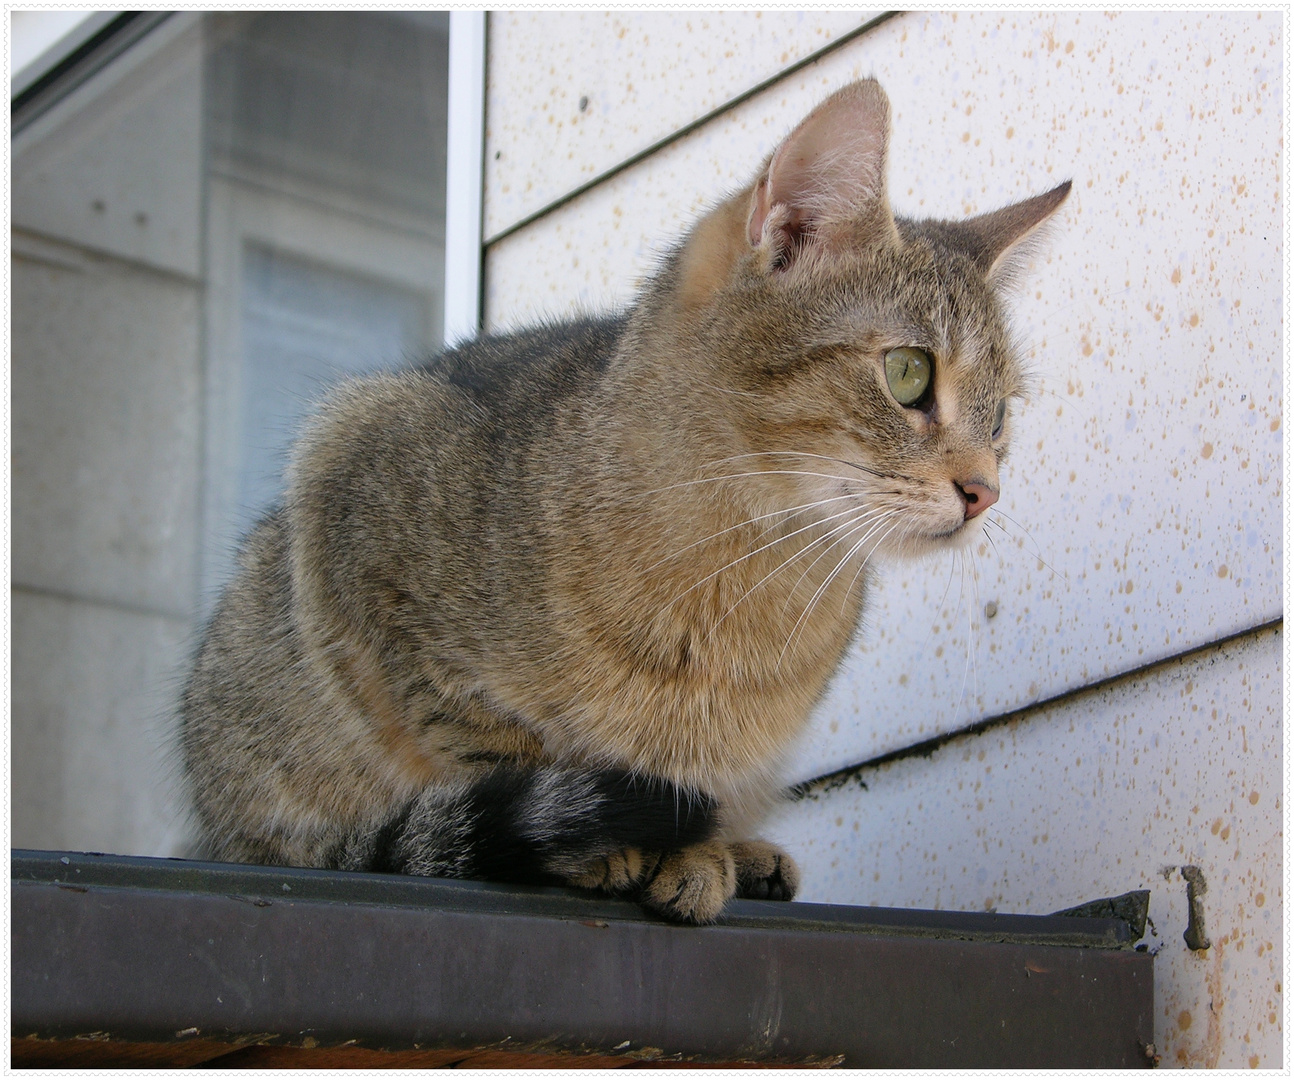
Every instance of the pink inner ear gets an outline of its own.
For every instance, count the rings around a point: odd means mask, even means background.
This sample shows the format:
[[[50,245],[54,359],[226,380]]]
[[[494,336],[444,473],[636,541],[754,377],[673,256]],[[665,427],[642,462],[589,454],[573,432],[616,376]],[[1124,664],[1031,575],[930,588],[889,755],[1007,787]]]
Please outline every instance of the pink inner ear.
[[[788,234],[782,238],[788,247],[801,235],[818,232],[833,222],[864,219],[885,205],[885,173],[889,112],[888,100],[878,84],[870,79],[847,86],[822,103],[796,128],[775,153],[766,176],[755,189],[748,227],[750,243],[758,245],[774,208],[783,206],[786,212],[774,215],[777,227]]]

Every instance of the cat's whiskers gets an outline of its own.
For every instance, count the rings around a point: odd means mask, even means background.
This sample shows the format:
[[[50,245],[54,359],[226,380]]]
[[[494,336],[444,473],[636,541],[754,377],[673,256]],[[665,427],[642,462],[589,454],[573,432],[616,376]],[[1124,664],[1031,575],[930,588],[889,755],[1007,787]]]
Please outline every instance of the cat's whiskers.
[[[720,574],[774,546],[825,523],[856,512],[850,509],[809,524],[777,538],[736,558],[708,574],[671,599],[653,616],[653,621],[686,595],[710,581]]]
[[[635,493],[632,497],[641,498],[670,491],[702,484],[721,482],[727,480],[776,476],[805,476],[839,481],[843,483],[857,482],[855,478],[840,475],[802,470],[754,470],[746,472],[722,474],[718,476],[697,478]]]
[[[642,572],[646,573],[681,555],[686,552],[731,532],[767,519],[781,518],[759,532],[754,539],[758,540],[783,522],[810,510],[843,500],[858,498],[854,493],[846,493],[751,517],[713,533],[689,544],[645,567]]]
[[[855,554],[863,548],[876,531],[883,526],[887,516],[882,516],[869,530],[838,562],[826,579],[821,583],[792,629],[775,665],[775,670],[780,670],[780,665],[801,626],[807,626],[807,621],[818,601],[841,570]],[[896,522],[877,540],[872,549],[864,559],[864,566],[875,552],[880,543],[902,523],[901,520]],[[888,516],[898,515],[898,511],[887,511]]]
[[[818,601],[840,571],[867,542],[884,523],[878,523],[841,558],[826,579],[819,587],[794,625],[778,658],[775,670],[780,670],[781,663],[801,628],[807,628],[809,618]],[[902,523],[897,521],[876,541],[871,552],[864,557],[860,571],[865,567],[879,544]]]
[[[858,528],[862,527],[880,511],[863,511],[862,513],[839,525],[834,527],[825,534],[811,541],[783,560],[742,595],[713,625],[707,633],[705,640],[709,641],[720,625],[735,611],[738,606],[775,575],[815,546],[825,541],[834,534],[842,532],[846,535]],[[788,600],[803,578],[803,573],[789,591]],[[828,544],[827,551],[839,541],[841,537]],[[823,556],[819,555],[810,566],[810,570]],[[786,606],[784,602],[783,612]]]
[[[949,561],[949,575],[939,602],[936,607],[936,619],[942,618],[944,605],[950,589],[958,563],[954,552]],[[917,651],[917,655],[923,655],[937,626],[937,622],[928,629],[921,646]]]
[[[965,695],[966,684],[970,669],[969,636],[967,646],[967,656],[957,699],[950,723],[950,727],[955,727]],[[965,598],[966,586],[966,563],[964,550],[960,549],[955,552],[957,565],[960,572],[960,584],[958,604],[953,617],[955,622],[962,607],[962,602]],[[970,612],[968,606],[968,628],[970,625]]]
[[[843,465],[871,476],[884,477],[889,475],[851,461],[830,456],[810,452],[786,450],[751,452],[724,458],[718,459],[708,464],[723,464],[745,459],[760,457],[801,457],[825,461]]]
[[[897,491],[875,490],[870,490],[865,493],[865,497],[872,498],[883,496],[898,496],[902,494]],[[780,522],[774,522],[766,526],[758,533],[754,539],[757,542],[770,532],[777,528]],[[839,497],[840,498],[859,498],[860,496],[856,494]]]
[[[842,602],[840,614],[844,616],[849,596],[852,592],[854,586],[865,569],[869,560],[865,558],[856,571],[845,592]],[[913,530],[914,526],[912,522],[900,522],[898,542],[901,543]]]
[[[1055,568],[1042,557],[1040,548],[1030,531],[1003,511],[995,507],[989,512],[993,515],[1000,516],[1020,530],[1021,535],[1030,542],[1033,548],[1032,556],[1056,576],[1060,578],[1068,585],[1070,581],[1065,574]],[[1006,535],[1010,535],[1007,529],[994,517],[989,517],[988,520],[997,526]]]
[[[1002,563],[1002,559],[992,535],[986,528],[982,533],[982,534],[992,549],[996,558],[1000,564]]]
[[[972,675],[972,699],[977,701],[980,693],[978,681],[978,666],[976,628],[980,624],[974,621],[981,610],[978,582],[979,578],[975,550],[967,548],[967,560],[969,564],[973,604],[968,607],[968,645]]]
[[[801,582],[812,570],[837,544],[846,539],[860,528],[866,527],[869,523],[878,523],[899,512],[891,509],[876,511],[855,522],[846,522],[847,529],[827,546],[805,569],[790,589],[786,600],[783,605],[782,612],[784,614]]]

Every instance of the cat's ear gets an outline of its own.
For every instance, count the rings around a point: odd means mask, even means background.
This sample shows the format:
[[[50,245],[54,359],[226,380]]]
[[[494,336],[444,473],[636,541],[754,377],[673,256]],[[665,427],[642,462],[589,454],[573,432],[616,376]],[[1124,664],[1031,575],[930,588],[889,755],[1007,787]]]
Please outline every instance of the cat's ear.
[[[875,80],[863,80],[841,89],[813,110],[776,150],[752,194],[746,233],[751,246],[769,245],[772,266],[788,266],[809,245],[831,246],[832,242],[891,242],[898,237],[886,194],[885,181],[890,110],[887,97]]]
[[[964,237],[967,251],[994,286],[1009,284],[1033,252],[1046,224],[1058,210],[1070,193],[1072,182],[1066,181],[1050,191],[1004,208],[958,223],[958,230]]]

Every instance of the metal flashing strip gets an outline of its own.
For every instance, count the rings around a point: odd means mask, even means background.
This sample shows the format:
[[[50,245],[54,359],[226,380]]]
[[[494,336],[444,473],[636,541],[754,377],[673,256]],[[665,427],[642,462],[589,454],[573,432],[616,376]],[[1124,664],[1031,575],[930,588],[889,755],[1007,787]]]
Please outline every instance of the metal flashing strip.
[[[357,1046],[383,1050],[522,1047],[595,1054],[641,1053],[690,1061],[804,1061],[842,1056],[846,1066],[1107,1066],[1144,1064],[1153,1026],[1153,959],[1131,949],[1123,920],[908,911],[736,901],[718,924],[701,928],[667,925],[628,902],[557,889],[124,857],[16,851],[12,855],[11,1033],[15,1049],[49,1039],[166,1044],[200,1037],[228,1045]]]

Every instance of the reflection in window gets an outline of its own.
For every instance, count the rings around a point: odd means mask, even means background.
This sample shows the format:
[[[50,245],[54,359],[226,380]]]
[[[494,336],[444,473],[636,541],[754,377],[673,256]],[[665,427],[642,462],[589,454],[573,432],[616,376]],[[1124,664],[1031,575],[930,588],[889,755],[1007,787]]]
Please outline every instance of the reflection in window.
[[[242,273],[242,384],[240,424],[242,439],[236,528],[242,534],[277,500],[290,443],[312,404],[342,377],[370,372],[424,352],[430,338],[426,297],[396,286],[294,258],[250,243],[244,250]]]
[[[282,468],[295,430],[311,404],[340,377],[406,363],[439,345],[443,294],[444,213],[448,16],[443,13],[290,13],[225,13],[211,17],[206,107],[208,178],[208,272],[213,286],[207,363],[221,389],[212,394],[208,456],[218,477],[208,490],[204,592],[209,603],[230,572],[237,542],[281,493]]]
[[[184,854],[183,816],[168,794],[170,719],[196,631],[233,568],[238,539],[282,493],[282,464],[294,430],[314,400],[337,378],[418,359],[440,344],[443,303],[449,18],[441,12],[186,12],[132,20],[137,31],[16,114],[11,143],[12,639],[12,841],[20,846],[158,854]]]

